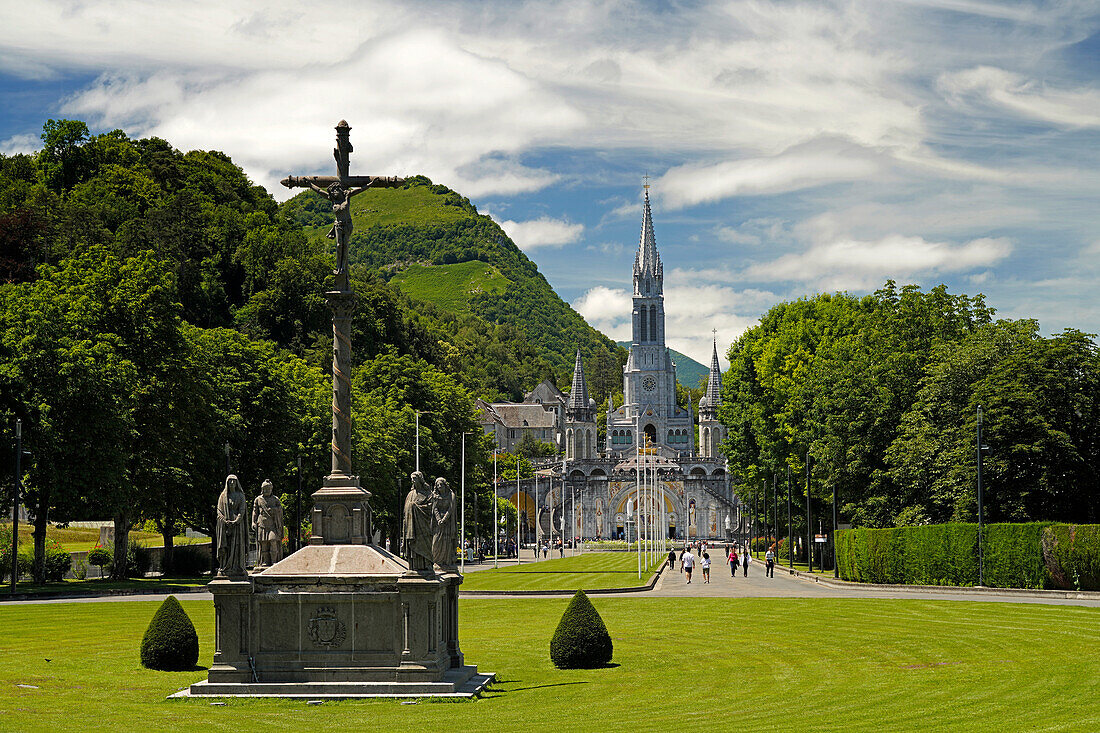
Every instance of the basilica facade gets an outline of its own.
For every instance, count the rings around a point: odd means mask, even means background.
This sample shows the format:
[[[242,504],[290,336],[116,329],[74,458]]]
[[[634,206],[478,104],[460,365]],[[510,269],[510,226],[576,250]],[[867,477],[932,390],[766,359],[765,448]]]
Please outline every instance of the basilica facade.
[[[721,375],[714,343],[707,386],[695,414],[676,400],[676,366],[666,345],[662,263],[657,247],[648,190],[645,194],[640,239],[633,266],[632,342],[623,372],[623,404],[607,406],[605,443],[598,445],[595,403],[589,398],[581,354],[578,349],[570,393],[565,397],[561,446],[564,456],[542,466],[536,475],[511,487],[499,486],[498,495],[511,499],[518,508],[528,539],[577,536],[589,539],[632,538],[639,523],[659,528],[658,536],[685,540],[728,537],[741,516],[719,447],[725,435],[717,414],[721,401]]]

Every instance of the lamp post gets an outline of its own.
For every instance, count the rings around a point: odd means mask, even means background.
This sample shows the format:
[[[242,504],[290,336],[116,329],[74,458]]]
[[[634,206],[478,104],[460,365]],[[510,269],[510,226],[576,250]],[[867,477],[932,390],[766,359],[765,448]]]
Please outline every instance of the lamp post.
[[[231,448],[230,444],[227,440],[224,446],[224,450],[226,462],[226,467],[225,472],[227,477],[231,474],[231,470],[230,455]]]
[[[461,551],[460,572],[464,574],[464,565],[466,553],[465,542],[465,438],[469,433],[463,432],[461,436],[461,475],[460,479],[461,485],[461,534],[460,547]]]
[[[983,544],[984,528],[983,494],[982,479],[982,437],[983,419],[982,408],[979,404],[977,408],[976,435],[977,500],[978,522],[979,526],[978,539],[979,569],[979,586],[984,586],[984,548]]]
[[[836,484],[834,480],[832,493],[833,515],[833,522],[831,542],[833,551],[834,574],[834,578],[839,578],[839,572],[837,564],[837,548],[836,544],[838,523],[837,502],[837,495]]]
[[[21,484],[21,462],[22,454],[21,419],[15,419],[15,471],[14,494],[12,514],[12,530],[11,573],[10,591],[13,595],[16,591],[18,575],[18,527]]]
[[[811,471],[810,467],[811,455],[807,451],[806,458],[806,518],[807,522],[806,529],[807,545],[806,549],[807,553],[808,571],[812,574],[812,536],[810,504],[810,475]]]
[[[773,503],[773,535],[772,539],[775,547],[774,556],[777,561],[778,559],[778,493],[777,474],[773,474],[773,485],[772,489]]]
[[[788,534],[788,562],[789,566],[793,571],[793,539],[792,516],[792,501],[790,465],[788,463],[787,468],[787,498],[788,520],[787,526]]]
[[[498,450],[494,448],[493,455],[493,466],[494,470],[493,479],[493,520],[494,542],[494,568],[499,568],[499,542],[500,528],[498,519],[497,476],[497,466]]]
[[[302,458],[299,454],[297,458],[297,477],[296,500],[296,509],[295,514],[296,520],[294,538],[295,536],[295,551],[301,547],[300,531],[301,525],[300,517],[301,507],[302,471]]]
[[[516,500],[517,516],[516,539],[516,554],[517,566],[521,564],[521,546],[520,513],[520,504],[522,503],[520,490],[519,467],[519,456],[517,452],[515,456],[516,482]]]

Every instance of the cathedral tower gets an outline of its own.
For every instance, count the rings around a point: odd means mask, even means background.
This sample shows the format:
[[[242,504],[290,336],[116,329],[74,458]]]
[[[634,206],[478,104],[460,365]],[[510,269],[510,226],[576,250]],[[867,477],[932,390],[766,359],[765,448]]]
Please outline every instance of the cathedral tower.
[[[641,233],[633,267],[632,343],[624,372],[623,392],[624,405],[608,415],[608,443],[610,449],[626,452],[633,449],[639,431],[647,435],[651,444],[664,447],[669,454],[691,450],[691,418],[689,413],[677,404],[675,365],[666,346],[663,286],[663,265],[657,249],[647,184],[644,197]]]

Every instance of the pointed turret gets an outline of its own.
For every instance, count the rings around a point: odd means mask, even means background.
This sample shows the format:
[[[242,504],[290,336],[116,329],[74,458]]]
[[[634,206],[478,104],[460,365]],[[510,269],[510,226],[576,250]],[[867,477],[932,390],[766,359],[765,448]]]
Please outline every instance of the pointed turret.
[[[721,374],[718,359],[715,339],[712,349],[712,357],[706,390],[700,402],[700,417],[706,419],[715,419],[717,410],[721,403]]]
[[[581,410],[588,410],[589,406],[589,397],[583,369],[583,363],[580,349],[578,346],[576,354],[575,366],[570,394],[567,403],[567,410],[574,412]]]
[[[583,369],[583,363],[579,347],[578,346],[571,390],[566,403],[566,459],[592,458],[595,452],[596,428],[594,403],[589,397]]]
[[[699,402],[699,420],[700,454],[704,457],[717,458],[719,454],[719,446],[725,435],[725,429],[718,419],[718,409],[721,404],[721,391],[722,383],[715,338],[712,349],[712,357],[706,390]]]
[[[647,184],[644,198],[643,219],[638,250],[635,257],[634,274],[635,294],[655,295],[663,293],[663,266],[656,245]],[[654,291],[643,286],[650,284]]]

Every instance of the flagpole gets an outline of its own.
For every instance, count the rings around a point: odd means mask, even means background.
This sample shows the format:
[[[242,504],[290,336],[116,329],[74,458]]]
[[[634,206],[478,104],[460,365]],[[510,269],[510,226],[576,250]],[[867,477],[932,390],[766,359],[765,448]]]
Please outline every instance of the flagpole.
[[[497,490],[498,486],[497,461],[497,449],[493,451],[494,464],[493,497],[494,552],[494,568],[499,568],[499,543],[500,529],[498,517],[498,503]]]
[[[516,539],[517,565],[521,565],[521,541],[520,518],[520,510],[521,498],[519,472],[519,457],[517,453],[515,456],[516,480],[516,500],[517,516]]]
[[[460,572],[464,574],[464,565],[466,553],[465,542],[465,438],[467,433],[463,432],[461,438],[461,536],[461,540],[460,545],[461,551]]]

